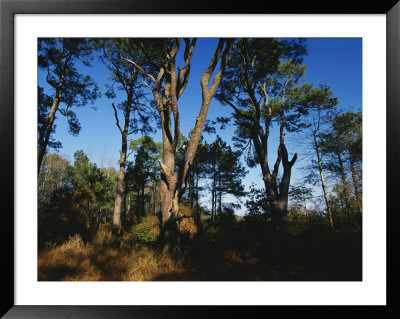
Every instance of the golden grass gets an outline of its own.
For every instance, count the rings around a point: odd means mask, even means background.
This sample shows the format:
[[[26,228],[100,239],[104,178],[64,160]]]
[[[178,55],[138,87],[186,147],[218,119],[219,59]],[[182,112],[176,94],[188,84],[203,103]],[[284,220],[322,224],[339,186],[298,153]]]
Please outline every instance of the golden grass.
[[[129,247],[123,246],[119,248],[113,248],[96,243],[84,243],[79,235],[75,235],[58,247],[48,248],[39,253],[38,260],[38,281],[137,281],[170,280],[187,280],[187,276],[180,262],[176,262],[169,256],[147,247]],[[96,237],[99,242],[101,239],[101,234]]]
[[[92,244],[85,244],[79,235],[75,235],[58,247],[51,248],[47,248],[39,254],[38,261],[38,280],[44,280],[48,281],[57,280],[75,280],[77,275],[81,276],[82,274],[86,279],[84,280],[99,280],[99,274],[93,267],[90,262],[90,257],[93,253],[94,247]]]
[[[179,224],[178,228],[180,232],[189,236],[189,238],[193,238],[196,234],[198,231],[194,221],[194,218],[190,217],[191,218],[184,218]],[[183,205],[181,207],[180,216],[187,215],[185,216],[190,216],[194,214],[194,212],[193,208]]]

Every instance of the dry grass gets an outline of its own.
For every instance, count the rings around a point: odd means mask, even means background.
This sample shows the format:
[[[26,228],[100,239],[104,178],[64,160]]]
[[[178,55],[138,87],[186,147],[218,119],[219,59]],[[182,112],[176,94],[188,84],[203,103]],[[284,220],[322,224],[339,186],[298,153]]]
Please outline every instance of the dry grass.
[[[96,238],[97,242],[91,243],[84,243],[78,234],[72,237],[60,246],[47,248],[40,253],[38,259],[38,281],[141,281],[164,280],[187,280],[188,278],[180,262],[175,261],[169,256],[161,253],[154,249],[146,247],[129,247],[123,246],[119,248],[113,248],[99,244],[102,239],[102,232]]]
[[[84,278],[85,281],[92,280],[99,281],[100,277],[98,270],[90,263],[90,258],[94,250],[94,245],[83,242],[80,236],[75,235],[60,246],[52,248],[48,247],[38,255],[38,280],[52,281],[57,280],[74,280],[78,276]]]
[[[154,216],[148,216],[140,221],[122,236],[121,247],[113,248],[107,245],[112,233],[110,225],[102,225],[89,243],[85,243],[77,234],[58,246],[49,245],[38,254],[38,281],[216,281],[254,281],[299,280],[303,281],[314,280],[361,280],[361,238],[353,236],[348,238],[338,234],[323,237],[306,234],[302,236],[288,236],[284,237],[280,234],[271,235],[265,239],[265,232],[258,232],[254,225],[244,227],[220,228],[210,225],[206,230],[196,227],[193,218],[184,218],[179,226],[180,252],[172,256],[162,251],[160,243],[153,238],[159,235],[158,219]],[[189,211],[182,211],[182,215],[191,215]],[[319,245],[316,239],[323,243]]]

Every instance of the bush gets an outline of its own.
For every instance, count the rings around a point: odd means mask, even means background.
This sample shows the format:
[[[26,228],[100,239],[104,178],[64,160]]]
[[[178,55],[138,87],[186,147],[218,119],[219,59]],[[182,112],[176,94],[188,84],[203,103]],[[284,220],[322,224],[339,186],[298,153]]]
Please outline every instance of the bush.
[[[158,220],[156,216],[147,216],[139,223],[135,225],[131,228],[131,231],[122,238],[123,242],[129,245],[138,244],[146,245],[153,244],[157,241],[160,233],[159,225],[158,224]]]

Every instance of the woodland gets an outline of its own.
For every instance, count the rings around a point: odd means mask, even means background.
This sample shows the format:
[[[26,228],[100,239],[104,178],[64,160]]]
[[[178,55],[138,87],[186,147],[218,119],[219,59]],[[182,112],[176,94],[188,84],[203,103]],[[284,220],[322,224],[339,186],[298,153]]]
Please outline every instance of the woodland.
[[[361,105],[339,109],[340,100],[327,83],[308,83],[304,78],[307,67],[303,62],[307,52],[307,39],[253,38],[218,38],[209,56],[196,50],[199,38],[38,38],[38,69],[42,80],[38,81],[37,174],[38,214],[38,281],[362,281],[362,120]],[[78,108],[90,108],[95,122],[97,100],[102,96],[106,97],[113,122],[112,129],[119,133],[118,163],[95,163],[79,144],[71,161],[61,155],[62,139],[55,138],[58,122],[66,121],[68,130],[78,141],[81,129]],[[201,90],[201,98],[190,106],[180,102],[190,82]],[[86,67],[95,67],[99,62],[108,70],[102,76],[106,85],[100,84],[84,72]],[[246,185],[243,181],[251,167],[258,170],[257,184]],[[203,54],[207,66],[198,72],[192,58],[197,54]],[[225,116],[209,117],[214,102],[225,109]],[[224,140],[222,131],[231,131],[232,141]],[[293,174],[300,174],[302,183],[293,183]],[[184,122],[193,125],[187,133],[182,129]],[[190,109],[193,118],[189,123],[185,114]],[[292,147],[294,143],[301,146],[302,154]]]

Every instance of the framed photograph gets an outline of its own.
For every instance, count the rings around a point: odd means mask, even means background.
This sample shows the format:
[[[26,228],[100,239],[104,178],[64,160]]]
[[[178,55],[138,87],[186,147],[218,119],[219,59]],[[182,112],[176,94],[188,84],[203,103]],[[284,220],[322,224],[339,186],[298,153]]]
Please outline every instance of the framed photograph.
[[[0,62],[0,123],[2,195],[2,238],[1,315],[5,318],[89,318],[227,317],[244,317],[260,312],[265,316],[295,315],[302,317],[331,313],[338,317],[373,314],[377,317],[390,318],[400,314],[397,287],[399,276],[396,245],[399,241],[395,200],[399,157],[398,151],[400,91],[400,3],[396,1],[298,1],[224,4],[211,1],[188,3],[178,0],[38,1],[0,0],[1,35]],[[128,102],[119,99],[119,91],[130,93],[119,68],[122,61],[140,74],[141,90],[150,92],[138,97],[159,111],[159,130],[168,136],[162,109],[175,100],[166,93],[174,75],[178,80],[177,99],[187,87],[185,72],[198,75],[198,98],[203,111],[207,94],[225,106],[201,124],[210,132],[226,135],[219,127],[242,123],[242,129],[231,145],[249,147],[239,137],[253,139],[254,154],[245,158],[249,166],[259,164],[262,155],[244,122],[257,112],[257,106],[248,89],[249,83],[236,76],[244,69],[246,54],[252,49],[256,52],[250,64],[253,69],[267,45],[272,66],[265,77],[254,77],[259,101],[266,107],[265,122],[282,128],[272,149],[277,156],[270,165],[272,173],[263,170],[251,176],[265,182],[267,210],[260,213],[256,208],[261,202],[257,188],[235,184],[235,175],[222,174],[216,187],[215,163],[204,164],[210,184],[204,185],[213,196],[198,214],[199,191],[185,176],[180,183],[188,205],[174,213],[174,203],[168,211],[161,184],[172,188],[170,169],[166,165],[166,143],[143,142],[144,126],[156,126],[140,109],[143,105],[138,102],[136,111],[143,125],[138,128],[129,121]],[[327,130],[310,136],[322,141],[321,152],[325,153],[326,165],[314,162],[320,196],[319,202],[306,199],[310,191],[304,183],[290,184],[290,170],[296,160],[301,163],[305,157],[286,149],[285,132],[298,132],[311,125],[301,121],[287,105],[289,99],[310,112],[322,111],[316,105],[323,104]],[[92,134],[85,146],[54,134],[46,137],[41,110],[55,102],[46,100],[66,76],[73,90],[57,114],[68,119],[56,129],[76,135],[90,124]],[[175,245],[169,234],[177,229],[164,226],[171,225],[188,234],[179,237],[179,245],[193,249],[185,254],[204,267],[179,268],[181,251],[168,250],[170,258],[162,263],[145,257],[132,247],[143,247],[149,253],[163,239],[169,248]],[[59,149],[58,138],[67,150],[53,160],[73,177],[61,181],[75,192],[63,192],[61,186],[46,197],[52,182],[40,175],[41,163],[52,160],[45,154],[47,145]],[[172,128],[188,128],[174,147],[184,155],[178,178],[193,169],[193,158],[187,160],[196,132],[181,112],[171,106]],[[79,63],[73,65],[69,73],[59,77],[58,42],[53,39],[78,39],[81,52]],[[118,141],[135,132],[142,132],[127,146],[116,145],[109,160],[105,149],[92,164],[91,148],[98,148],[95,138],[106,144],[106,134],[117,134]],[[88,105],[99,97],[108,108],[109,131],[90,114],[85,118],[72,105]],[[132,270],[118,270],[118,262],[106,263],[92,251],[96,250],[109,258],[115,257],[115,243],[135,252],[126,257],[132,264]],[[64,203],[62,210],[71,212],[57,217],[67,220],[69,227],[87,227],[74,239],[65,235],[49,212]],[[130,168],[135,183],[130,186],[118,177],[118,167],[125,166],[126,156],[136,156],[145,146],[147,155]],[[64,242],[76,249],[92,249],[90,260],[64,253],[65,263],[56,264],[53,252]],[[146,167],[155,164],[160,174],[150,185],[164,197],[164,203],[138,182]],[[98,173],[94,193],[84,193],[88,186],[74,184],[83,170],[82,165]],[[259,242],[260,223],[272,231],[269,240],[282,240],[287,254],[275,250],[274,246]],[[210,141],[205,158],[233,152],[222,140]],[[349,94],[338,113],[325,110],[338,104],[330,80],[335,82]],[[287,175],[289,179],[283,218],[276,217],[279,205],[270,199],[274,193],[282,194]],[[128,221],[126,213],[116,221],[116,206],[129,213],[131,198],[135,208],[128,233],[114,227]],[[311,70],[324,69],[310,87],[304,79],[303,58],[305,65],[318,61]],[[163,49],[175,72],[174,47],[182,47],[177,76],[170,65],[154,67],[154,61],[163,61]],[[201,77],[191,56],[195,44],[210,75]],[[181,243],[198,232],[201,215],[208,234],[190,247]],[[71,199],[88,195],[84,210],[97,212],[81,218]],[[328,185],[334,193],[328,200],[322,169],[342,183]],[[222,198],[240,197],[240,190],[252,197],[243,205],[223,202]],[[219,245],[229,239],[235,242],[234,248],[222,250],[225,259],[219,259]],[[352,190],[347,190],[341,156],[347,153],[348,179]],[[90,236],[100,242],[87,247],[85,237],[92,224],[97,226]],[[155,262],[159,272],[147,276],[139,270]],[[111,82],[99,81],[100,65],[111,75]],[[134,48],[142,64],[138,65],[124,48]],[[120,188],[132,189],[132,197],[125,195],[117,200]],[[95,66],[89,78],[80,74],[90,64]],[[247,171],[238,164],[234,168],[237,178]],[[310,43],[309,58],[303,48],[303,38]],[[159,228],[152,233],[149,220],[152,216]],[[195,127],[202,118],[193,107]],[[201,258],[191,257],[196,248],[205,255]],[[113,176],[115,184],[107,186],[108,174]],[[310,234],[323,234],[318,244]],[[124,54],[111,56],[117,46]],[[227,160],[219,161],[233,163],[240,152]],[[112,199],[97,200],[106,196],[111,188]],[[299,205],[288,206],[288,196]],[[159,41],[181,36],[183,40]],[[157,153],[149,165],[149,153]],[[273,262],[276,257],[292,262]],[[321,56],[311,55],[317,47]],[[212,154],[212,145],[221,148]],[[216,266],[208,266],[215,256]],[[120,39],[146,39],[138,42]],[[360,214],[349,215],[350,208]],[[350,130],[344,121],[352,121]],[[150,203],[145,210],[145,197]],[[221,182],[222,176],[231,178]]]

